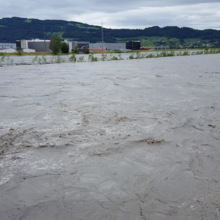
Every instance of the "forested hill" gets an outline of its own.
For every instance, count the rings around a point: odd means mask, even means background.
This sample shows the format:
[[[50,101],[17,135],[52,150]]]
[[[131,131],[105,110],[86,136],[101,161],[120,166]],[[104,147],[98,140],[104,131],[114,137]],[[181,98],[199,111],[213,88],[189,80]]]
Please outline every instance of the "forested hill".
[[[15,40],[24,39],[49,39],[52,33],[60,33],[63,39],[68,39],[73,40],[95,42],[101,42],[101,27],[77,22],[60,20],[43,20],[22,18],[16,17],[10,18],[4,18],[0,19],[0,42],[15,42]],[[188,39],[195,38],[203,40],[215,40],[220,41],[220,31],[208,29],[209,30],[197,30],[190,28],[185,27],[181,28],[174,26],[170,26],[161,28],[157,26],[147,28],[143,29],[109,29],[105,28],[103,29],[104,37],[104,42],[124,42],[128,40],[137,40],[142,38],[153,37],[162,37],[184,39]]]

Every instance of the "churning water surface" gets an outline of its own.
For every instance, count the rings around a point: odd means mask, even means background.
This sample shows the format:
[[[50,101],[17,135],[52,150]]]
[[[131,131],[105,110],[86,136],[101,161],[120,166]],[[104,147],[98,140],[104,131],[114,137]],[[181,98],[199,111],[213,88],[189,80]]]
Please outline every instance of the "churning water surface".
[[[0,220],[28,219],[67,220],[71,219],[110,220],[132,220],[136,219],[163,220],[207,219],[215,220],[220,218],[220,119],[219,87],[220,79],[220,55],[203,55],[199,56],[173,57],[149,59],[57,64],[41,65],[7,66],[0,67]]]

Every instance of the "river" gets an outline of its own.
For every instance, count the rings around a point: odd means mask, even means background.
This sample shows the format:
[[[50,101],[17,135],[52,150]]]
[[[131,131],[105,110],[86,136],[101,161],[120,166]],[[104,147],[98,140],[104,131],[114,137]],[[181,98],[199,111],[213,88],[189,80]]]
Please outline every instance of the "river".
[[[4,66],[0,68],[0,220],[37,220],[41,219],[52,220],[104,220],[183,220],[190,219],[197,220],[204,219],[215,220],[220,219],[220,106],[219,98],[220,89],[220,55],[213,55],[169,57],[154,59],[142,59],[101,62],[68,63],[44,65],[32,65]]]

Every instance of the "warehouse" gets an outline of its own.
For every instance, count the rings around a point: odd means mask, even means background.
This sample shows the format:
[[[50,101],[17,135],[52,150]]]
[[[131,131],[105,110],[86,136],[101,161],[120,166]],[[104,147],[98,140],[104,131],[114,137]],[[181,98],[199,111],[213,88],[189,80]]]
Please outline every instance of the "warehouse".
[[[17,47],[20,47],[24,49],[31,49],[36,51],[37,52],[50,52],[49,46],[50,40],[42,40],[38,39],[35,39],[31,40],[18,40],[16,41]]]
[[[126,44],[124,43],[91,43],[89,44],[89,48],[92,52],[92,50],[100,50],[100,49],[108,51],[119,50],[126,50]]]
[[[16,44],[14,43],[0,43],[0,50],[7,49],[16,49]]]
[[[86,42],[82,41],[69,41],[65,40],[65,42],[69,47],[69,51],[71,51],[75,49],[80,50],[82,50],[86,48],[89,48],[89,42],[85,41]]]

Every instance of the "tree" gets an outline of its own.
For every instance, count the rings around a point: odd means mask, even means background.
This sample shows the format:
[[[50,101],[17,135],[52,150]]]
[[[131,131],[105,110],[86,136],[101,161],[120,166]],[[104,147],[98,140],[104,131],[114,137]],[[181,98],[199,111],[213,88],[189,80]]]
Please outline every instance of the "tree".
[[[62,53],[69,53],[69,47],[64,41],[61,45],[61,49]]]
[[[23,48],[19,47],[17,47],[16,50],[19,56],[20,55],[21,56],[23,52]]]
[[[50,38],[50,42],[49,47],[53,54],[58,54],[60,52],[61,48],[61,39],[60,35],[56,34],[53,34]]]

